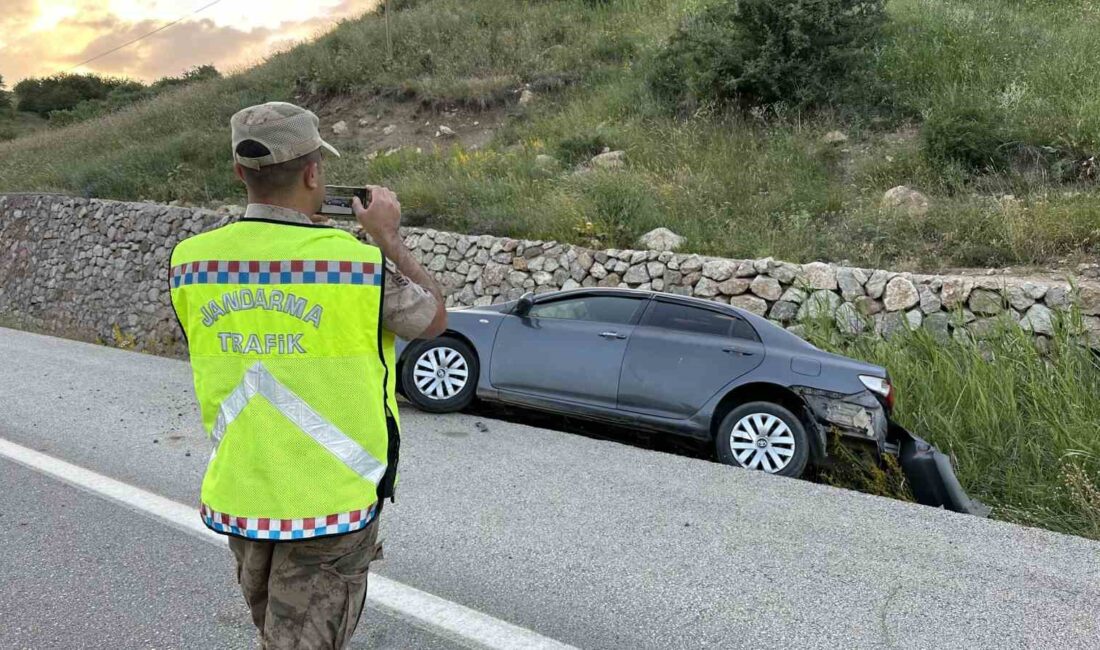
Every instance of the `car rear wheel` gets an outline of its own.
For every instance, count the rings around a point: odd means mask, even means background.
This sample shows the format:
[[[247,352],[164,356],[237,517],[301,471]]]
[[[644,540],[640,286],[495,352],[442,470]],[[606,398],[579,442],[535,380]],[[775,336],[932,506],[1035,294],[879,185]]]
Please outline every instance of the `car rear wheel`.
[[[802,423],[796,415],[783,406],[768,402],[752,402],[737,407],[724,418],[719,427],[716,439],[717,455],[722,462],[745,468],[788,477],[798,477],[803,473],[809,458],[809,439]]]
[[[407,357],[402,367],[401,384],[404,395],[419,409],[434,413],[457,412],[468,406],[474,399],[479,368],[477,358],[470,346],[458,339],[444,336],[419,344]]]

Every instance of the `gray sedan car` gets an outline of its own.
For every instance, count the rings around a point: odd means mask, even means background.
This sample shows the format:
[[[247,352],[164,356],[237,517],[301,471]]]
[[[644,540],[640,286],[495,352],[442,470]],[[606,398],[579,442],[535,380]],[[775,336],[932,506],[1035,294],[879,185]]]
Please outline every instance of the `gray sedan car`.
[[[461,410],[477,398],[711,442],[723,463],[784,476],[800,476],[808,466],[827,460],[829,434],[874,447],[880,453],[901,453],[907,471],[916,476],[913,489],[938,492],[923,501],[947,503],[952,495],[965,507],[965,494],[950,495],[958,485],[946,457],[889,420],[895,393],[885,368],[825,352],[769,321],[729,305],[677,295],[624,289],[594,288],[532,295],[499,305],[450,311],[448,333],[436,339],[399,344],[399,387],[407,399],[422,410],[441,413]]]

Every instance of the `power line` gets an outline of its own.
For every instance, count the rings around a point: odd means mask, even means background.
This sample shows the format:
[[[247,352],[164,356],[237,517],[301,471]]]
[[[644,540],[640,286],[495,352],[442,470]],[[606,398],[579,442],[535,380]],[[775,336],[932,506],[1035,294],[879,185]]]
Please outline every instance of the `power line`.
[[[121,45],[97,55],[70,68],[69,72],[109,55],[165,30],[181,22],[198,14],[215,5],[219,4],[223,0],[213,0],[213,1],[199,8],[188,14],[170,22],[156,29],[129,41]]]

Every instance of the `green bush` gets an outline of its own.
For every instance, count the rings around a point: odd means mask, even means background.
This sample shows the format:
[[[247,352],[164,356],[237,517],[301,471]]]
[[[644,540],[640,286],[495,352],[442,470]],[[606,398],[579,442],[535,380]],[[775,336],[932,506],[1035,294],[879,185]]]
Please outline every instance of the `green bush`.
[[[995,108],[983,106],[973,101],[960,100],[942,106],[931,112],[923,126],[922,133],[925,153],[934,165],[958,164],[970,171],[1004,171],[1009,164],[1010,143],[1006,142],[1004,121]]]
[[[686,20],[655,59],[649,83],[657,95],[674,104],[717,103],[747,106],[781,102],[798,107],[844,103],[866,65],[871,49],[885,20],[885,0],[719,0]]]

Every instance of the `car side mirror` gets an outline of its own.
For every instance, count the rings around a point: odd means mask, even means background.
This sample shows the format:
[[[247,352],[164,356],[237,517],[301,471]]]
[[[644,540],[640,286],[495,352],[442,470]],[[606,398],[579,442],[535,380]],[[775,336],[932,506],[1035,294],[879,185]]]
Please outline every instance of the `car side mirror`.
[[[520,297],[514,309],[513,313],[518,316],[522,317],[526,317],[534,305],[534,293],[529,292]]]

